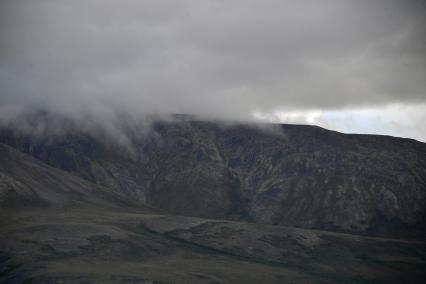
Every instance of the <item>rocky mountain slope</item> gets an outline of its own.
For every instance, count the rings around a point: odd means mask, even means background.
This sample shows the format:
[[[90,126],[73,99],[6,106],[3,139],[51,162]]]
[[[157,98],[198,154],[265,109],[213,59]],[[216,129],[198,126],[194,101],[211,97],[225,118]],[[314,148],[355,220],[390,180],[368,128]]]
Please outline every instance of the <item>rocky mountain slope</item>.
[[[150,208],[114,192],[109,188],[94,184],[88,181],[63,171],[49,166],[37,160],[6,145],[0,143],[0,209],[15,211],[41,208],[62,209],[93,207],[94,206],[106,210],[110,209],[115,210],[122,208],[126,208],[126,210],[134,210],[148,212],[153,212]]]
[[[70,124],[56,123],[64,128],[59,132],[25,131],[21,128],[3,127],[0,132],[0,283],[343,283],[423,283],[426,269],[425,218],[425,144],[412,140],[379,136],[347,135],[311,126],[277,125],[271,127],[179,119],[171,121],[158,121],[142,129],[128,124],[122,132],[125,143],[107,133],[90,133]]]
[[[51,137],[39,136],[3,126],[0,135],[0,141],[47,164],[105,188],[119,195],[162,210],[172,214],[246,221],[371,235],[424,237],[426,230],[426,144],[414,140],[372,135],[348,135],[313,126],[295,125],[255,125],[229,124],[188,119],[178,119],[171,121],[156,121],[143,130],[134,125],[128,125],[122,130],[129,142],[126,147],[117,144],[111,136],[91,135],[74,127],[60,135]]]

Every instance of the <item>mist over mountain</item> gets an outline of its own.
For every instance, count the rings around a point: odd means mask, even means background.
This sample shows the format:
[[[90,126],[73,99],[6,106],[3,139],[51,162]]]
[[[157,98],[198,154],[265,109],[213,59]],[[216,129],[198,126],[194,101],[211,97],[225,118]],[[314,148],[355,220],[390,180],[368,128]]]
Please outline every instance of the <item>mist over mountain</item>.
[[[346,132],[388,134],[426,140],[426,130],[423,125],[426,102],[424,33],[426,6],[423,0],[378,0],[373,3],[355,0],[295,1],[274,1],[238,0],[231,3],[220,1],[143,1],[123,0],[119,5],[112,1],[49,1],[8,0],[0,2],[0,117],[19,111],[43,109],[77,119],[88,116],[102,122],[112,121],[118,112],[138,118],[141,114],[165,115],[184,113],[210,119],[251,121],[262,116],[283,123],[314,124]],[[341,114],[336,119],[334,112]]]
[[[235,0],[231,1],[209,0],[1,0],[0,5],[0,283],[26,284],[81,283],[175,283],[179,284],[196,283],[319,283],[324,284],[423,283],[426,278],[426,128],[426,0]]]

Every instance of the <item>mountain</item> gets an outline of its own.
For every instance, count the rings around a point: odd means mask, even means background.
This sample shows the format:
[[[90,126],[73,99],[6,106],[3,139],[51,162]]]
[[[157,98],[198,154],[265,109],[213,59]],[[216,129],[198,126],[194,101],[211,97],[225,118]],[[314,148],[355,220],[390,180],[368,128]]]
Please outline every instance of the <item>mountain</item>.
[[[49,166],[39,161],[4,144],[0,144],[0,206],[4,209],[8,209],[12,210],[26,208],[51,208],[64,209],[76,207],[91,207],[96,206],[100,208],[111,209],[115,209],[125,207],[129,209],[152,211],[148,207],[124,197],[103,186],[97,185],[58,169]]]
[[[253,125],[196,120],[182,115],[171,120],[155,120],[150,123],[135,123],[124,120],[117,129],[87,128],[60,117],[43,116],[25,117],[27,128],[15,125],[3,126],[0,131],[0,283],[343,283],[423,283],[426,276],[425,207],[425,144],[413,140],[390,137],[365,135],[347,135],[312,126],[294,125]]]
[[[51,166],[108,189],[124,197],[130,197],[141,204],[161,209],[167,213],[207,218],[215,218],[371,235],[395,237],[424,237],[426,230],[426,144],[415,140],[373,135],[350,135],[327,130],[316,126],[296,125],[249,125],[202,121],[179,117],[171,121],[154,121],[150,126],[143,129],[127,124],[122,132],[129,142],[124,146],[114,141],[122,138],[103,135],[91,135],[75,127],[66,133],[52,137],[38,136],[4,127],[0,134],[0,141]]]

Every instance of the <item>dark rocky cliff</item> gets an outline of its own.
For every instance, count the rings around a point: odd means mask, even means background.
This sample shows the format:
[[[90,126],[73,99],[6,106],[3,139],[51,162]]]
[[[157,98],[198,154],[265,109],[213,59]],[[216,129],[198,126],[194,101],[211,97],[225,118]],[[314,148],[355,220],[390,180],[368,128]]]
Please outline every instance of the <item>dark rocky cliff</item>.
[[[1,131],[0,142],[7,144],[50,165],[111,189],[115,192],[171,213],[211,218],[234,219],[275,224],[377,235],[396,236],[426,236],[426,144],[414,140],[374,135],[347,135],[313,126],[293,125],[276,125],[263,128],[241,124],[225,125],[218,123],[180,119],[172,122],[156,122],[141,136],[138,129],[126,129],[132,145],[131,150],[116,145],[107,139],[74,130],[52,138],[39,138],[5,128]]]

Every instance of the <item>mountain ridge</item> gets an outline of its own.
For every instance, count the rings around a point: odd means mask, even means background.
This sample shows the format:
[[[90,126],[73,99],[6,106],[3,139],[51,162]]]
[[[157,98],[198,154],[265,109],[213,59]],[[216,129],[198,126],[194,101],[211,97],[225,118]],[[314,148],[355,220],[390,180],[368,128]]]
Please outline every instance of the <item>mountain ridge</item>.
[[[110,189],[118,194],[173,214],[201,217],[248,221],[371,235],[394,236],[424,236],[426,209],[426,144],[409,139],[370,135],[344,134],[313,126],[291,125],[272,125],[268,130],[257,125],[230,124],[226,125],[214,122],[186,119],[167,121],[153,121],[148,130],[129,127],[125,133],[133,146],[132,153],[110,139],[98,137],[76,130],[48,139],[33,136],[10,128],[3,128],[0,135],[0,141],[55,167]]]

